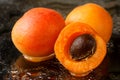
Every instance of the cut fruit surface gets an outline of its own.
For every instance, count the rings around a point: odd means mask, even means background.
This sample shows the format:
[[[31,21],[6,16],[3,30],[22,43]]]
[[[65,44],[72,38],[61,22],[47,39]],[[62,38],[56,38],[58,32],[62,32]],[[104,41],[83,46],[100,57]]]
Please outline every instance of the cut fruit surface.
[[[88,25],[84,23],[76,22],[74,22],[70,24],[65,27],[61,32],[55,44],[55,47],[54,48],[56,57],[64,67],[70,71],[70,73],[71,73],[77,76],[82,76],[84,75],[83,74],[87,75],[87,74],[98,66],[100,65],[100,64],[103,60],[106,54],[106,44],[104,40]],[[96,48],[94,53],[89,57],[87,57],[81,60],[77,61],[71,58],[70,51],[71,50],[69,50],[74,39],[78,37],[79,36],[83,35],[84,34],[88,34],[92,36],[95,39],[96,43]]]

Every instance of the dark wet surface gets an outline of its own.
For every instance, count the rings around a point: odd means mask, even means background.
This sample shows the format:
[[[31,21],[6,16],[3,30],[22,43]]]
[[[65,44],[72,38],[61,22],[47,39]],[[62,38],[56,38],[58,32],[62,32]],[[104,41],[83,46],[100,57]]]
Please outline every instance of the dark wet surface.
[[[71,0],[67,1],[63,0],[55,1],[57,0],[9,0],[0,0],[0,80],[21,80],[19,79],[26,80],[31,80],[29,79],[36,80],[120,80],[120,1],[118,0],[104,0],[106,1],[100,0]],[[114,24],[113,29],[113,33],[111,39],[108,44],[108,51],[107,56],[101,65],[90,74],[87,76],[82,78],[78,78],[71,76],[67,70],[58,62],[55,58],[44,62],[38,63],[32,63],[27,61],[22,57],[20,52],[16,49],[11,40],[11,30],[13,26],[17,19],[19,19],[23,14],[23,13],[31,8],[36,7],[48,7],[57,10],[65,17],[75,6],[83,4],[88,2],[93,2],[97,3],[101,5],[109,11],[113,18]],[[107,76],[106,74],[106,69],[108,72]]]

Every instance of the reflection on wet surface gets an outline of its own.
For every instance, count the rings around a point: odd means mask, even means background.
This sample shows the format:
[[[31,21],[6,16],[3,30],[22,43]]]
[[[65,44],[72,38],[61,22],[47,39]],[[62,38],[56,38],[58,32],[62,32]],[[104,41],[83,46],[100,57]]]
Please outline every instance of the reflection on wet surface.
[[[99,79],[107,74],[106,70],[107,68],[107,64],[106,66],[107,60],[104,60],[102,65],[101,63],[101,66],[92,72],[87,76],[82,78],[79,78],[71,76],[67,70],[58,62],[56,58],[55,58],[45,61],[37,63],[27,61],[23,56],[20,56],[16,61],[11,67],[11,71],[10,69],[11,73],[12,79],[33,79],[37,80],[35,79],[46,80],[58,80],[62,79],[66,80],[70,79],[81,80],[89,80],[87,79],[93,80],[97,80],[95,79],[99,80]]]

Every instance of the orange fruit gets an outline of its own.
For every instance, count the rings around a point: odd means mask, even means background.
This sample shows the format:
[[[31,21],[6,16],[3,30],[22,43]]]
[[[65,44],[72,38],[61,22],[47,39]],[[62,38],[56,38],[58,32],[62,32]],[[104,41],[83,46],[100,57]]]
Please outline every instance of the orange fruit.
[[[65,25],[65,22],[61,14],[56,11],[55,10],[46,8],[38,7],[39,8],[34,8],[27,11],[15,24],[12,30],[11,36],[12,38],[12,40],[17,49],[23,54],[25,58],[31,61],[39,61],[42,59],[40,58],[46,59],[47,55],[48,56],[50,57],[54,51],[54,44],[57,38],[59,33]]]
[[[85,4],[81,6],[79,6],[73,9],[67,16],[65,21],[66,25],[67,25],[72,22],[76,22],[77,21],[85,23],[91,26],[100,36],[104,39],[106,43],[108,42],[111,36],[112,32],[113,22],[111,17],[109,13],[104,8],[97,4],[93,3],[89,3]]]
[[[68,70],[69,70],[72,75],[81,77],[82,76],[86,76],[88,74],[94,69],[100,65],[104,58],[106,54],[106,42],[95,32],[97,31],[95,31],[87,24],[79,22],[74,22],[70,24],[69,24],[63,29],[62,30],[59,35],[56,41],[55,46],[54,48],[56,57],[64,67]]]

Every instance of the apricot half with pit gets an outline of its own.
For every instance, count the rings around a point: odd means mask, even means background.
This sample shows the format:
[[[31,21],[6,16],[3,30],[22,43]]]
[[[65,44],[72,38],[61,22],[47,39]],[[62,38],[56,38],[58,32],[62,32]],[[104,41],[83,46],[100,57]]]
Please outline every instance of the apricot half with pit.
[[[86,4],[79,6],[75,8],[67,15],[66,20],[65,19],[66,25],[67,25],[72,22],[76,22],[77,21],[85,23],[90,25],[100,36],[104,39],[106,43],[108,42],[111,36],[112,32],[113,23],[112,18],[108,12],[108,11],[104,9],[104,8],[97,4],[93,3],[86,3]]]
[[[54,48],[56,57],[65,68],[70,71],[71,74],[75,76],[84,76],[88,74],[94,69],[100,65],[104,58],[106,54],[106,43],[101,36],[99,36],[97,32],[92,29],[90,25],[84,23],[78,22],[74,22],[69,24],[60,32],[60,33],[56,41],[55,46]]]
[[[15,24],[12,30],[11,36],[12,38],[12,40],[17,49],[23,54],[26,59],[32,61],[36,62],[38,61],[45,60],[50,57],[53,56],[54,48],[54,44],[57,38],[59,33],[65,25],[65,22],[61,14],[56,11],[52,9],[40,7],[36,8],[33,8],[27,11]]]

